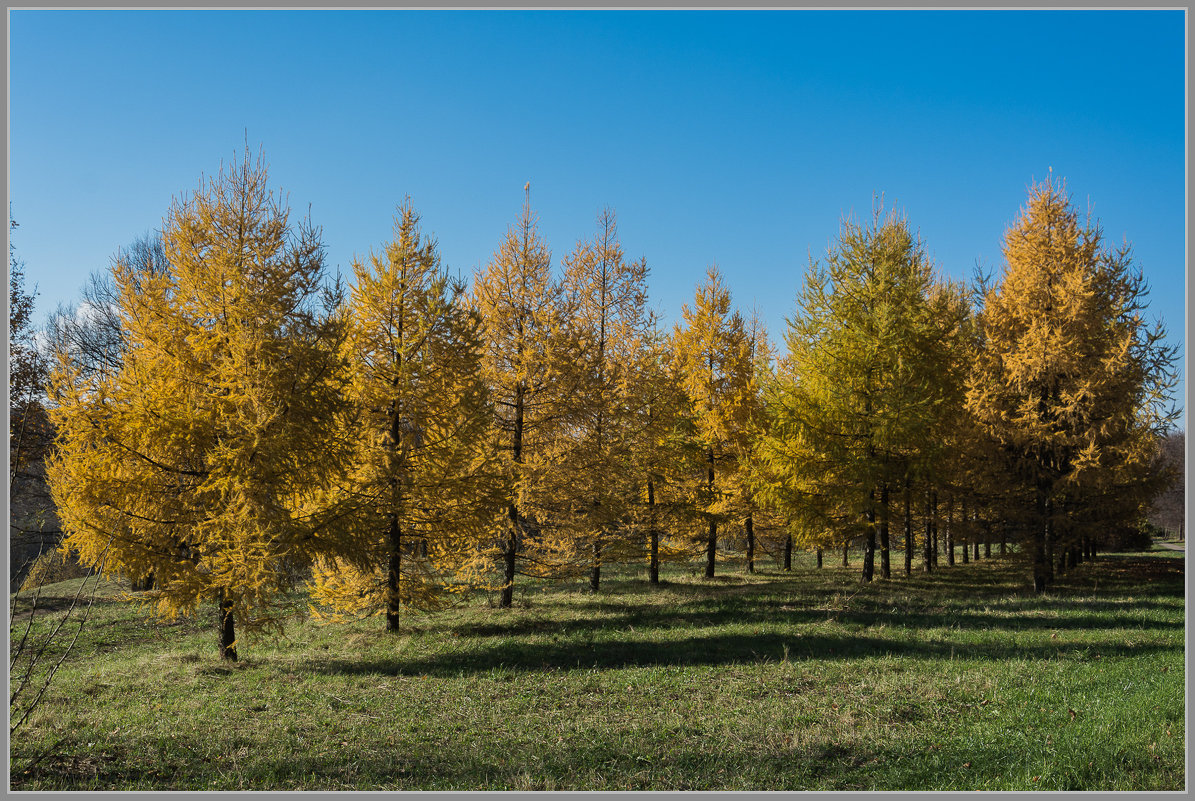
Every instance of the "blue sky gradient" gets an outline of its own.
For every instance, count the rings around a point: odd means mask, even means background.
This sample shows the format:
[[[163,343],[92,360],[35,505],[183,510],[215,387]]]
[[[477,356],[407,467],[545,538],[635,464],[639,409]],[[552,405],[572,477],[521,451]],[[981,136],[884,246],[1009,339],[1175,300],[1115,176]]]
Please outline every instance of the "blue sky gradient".
[[[1084,210],[1089,204],[1111,241],[1129,240],[1153,288],[1151,311],[1165,320],[1173,343],[1183,343],[1185,306],[1185,14],[1176,11],[394,11],[10,11],[10,195],[17,251],[38,291],[41,313],[74,300],[89,271],[106,266],[114,251],[161,224],[169,205],[245,147],[264,149],[273,184],[323,228],[330,268],[340,268],[388,240],[394,208],[409,194],[449,265],[467,275],[488,260],[520,210],[526,180],[545,236],[558,260],[591,231],[599,208],[614,207],[627,255],[648,259],[652,302],[666,320],[676,321],[709,263],[720,265],[740,309],[757,308],[778,342],[810,256],[821,257],[845,214],[869,214],[875,194],[904,212],[946,274],[966,279],[977,262],[999,271],[1001,237],[1025,201],[1028,184],[1054,170]]]

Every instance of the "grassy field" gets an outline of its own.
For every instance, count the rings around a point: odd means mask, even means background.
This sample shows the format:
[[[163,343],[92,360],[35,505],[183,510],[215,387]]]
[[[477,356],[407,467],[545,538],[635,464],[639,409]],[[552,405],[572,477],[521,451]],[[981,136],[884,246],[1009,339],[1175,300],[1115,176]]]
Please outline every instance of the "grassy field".
[[[612,571],[597,596],[582,585],[521,584],[513,610],[494,609],[490,596],[479,595],[448,611],[408,616],[404,633],[386,636],[378,619],[345,625],[291,624],[282,638],[245,639],[238,664],[219,663],[213,613],[169,626],[144,621],[106,585],[90,622],[37,713],[10,744],[13,790],[279,789],[912,790],[1182,790],[1185,786],[1183,553],[1157,550],[1143,554],[1109,554],[1062,577],[1049,594],[1034,596],[1023,568],[997,558],[860,587],[856,569],[799,563],[787,574],[769,565],[751,577],[730,561],[712,581],[685,567],[666,570],[657,589],[635,570]],[[47,596],[64,597],[76,582],[46,587]],[[39,628],[53,622],[52,612],[34,621]]]

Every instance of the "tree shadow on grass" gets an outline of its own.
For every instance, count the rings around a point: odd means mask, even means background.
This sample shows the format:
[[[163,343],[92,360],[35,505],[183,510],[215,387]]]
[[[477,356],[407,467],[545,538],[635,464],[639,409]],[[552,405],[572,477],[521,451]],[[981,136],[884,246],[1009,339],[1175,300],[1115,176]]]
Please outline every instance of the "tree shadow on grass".
[[[705,666],[808,660],[847,660],[888,657],[936,660],[961,659],[983,660],[1036,659],[1091,661],[1095,657],[1090,644],[1061,640],[1035,645],[1006,642],[961,643],[949,641],[910,641],[907,636],[793,634],[766,633],[724,633],[674,639],[642,638],[608,641],[527,642],[506,640],[482,647],[463,649],[421,658],[390,657],[355,659],[312,659],[305,667],[315,673],[349,675],[422,675],[445,676],[490,672],[496,669],[523,671]],[[1118,658],[1173,651],[1177,646],[1162,644],[1101,643],[1097,658]]]
[[[1094,648],[1090,640],[1054,640],[1038,645],[1008,640],[970,643],[931,637],[934,630],[1004,633],[1031,631],[1087,632],[1133,630],[1159,633],[1183,628],[1183,621],[1152,619],[1149,613],[1160,609],[1174,614],[1177,606],[1115,597],[1073,600],[1056,595],[1010,594],[1000,578],[1009,567],[996,565],[990,583],[980,573],[973,589],[962,594],[930,577],[940,592],[893,596],[893,584],[869,586],[849,595],[791,584],[768,590],[766,595],[706,590],[691,600],[672,604],[637,604],[634,599],[593,599],[590,615],[556,620],[550,615],[448,626],[448,633],[461,638],[461,649],[416,660],[391,657],[363,660],[315,659],[313,670],[333,673],[453,675],[502,668],[525,670],[681,665],[713,665],[788,659],[848,659],[887,656],[930,659],[1090,659]],[[1111,567],[1112,575],[1125,568],[1138,580],[1152,579],[1150,593],[1182,592],[1182,575],[1148,560],[1129,560]],[[1100,643],[1096,649],[1103,658],[1174,650],[1167,644]],[[838,634],[803,630],[827,623],[865,630]],[[651,636],[680,629],[696,632],[688,637]],[[1100,585],[1108,584],[1102,563],[1096,563]],[[909,629],[926,631],[926,637],[910,637]],[[755,631],[723,629],[751,625]]]

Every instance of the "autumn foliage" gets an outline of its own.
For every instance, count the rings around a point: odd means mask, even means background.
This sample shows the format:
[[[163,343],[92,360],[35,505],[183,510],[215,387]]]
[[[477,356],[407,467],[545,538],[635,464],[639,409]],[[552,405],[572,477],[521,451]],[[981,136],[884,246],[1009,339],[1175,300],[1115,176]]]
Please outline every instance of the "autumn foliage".
[[[297,220],[268,185],[264,164],[245,159],[222,170],[168,212],[154,270],[120,258],[113,269],[112,357],[98,370],[71,347],[57,347],[46,403],[57,438],[47,471],[66,537],[83,562],[152,587],[136,596],[165,616],[193,613],[203,600],[218,605],[221,654],[235,659],[235,624],[252,631],[280,624],[279,598],[305,584],[318,615],[378,614],[397,631],[402,609],[450,604],[456,591],[480,587],[496,592],[500,608],[513,605],[517,576],[587,580],[595,593],[607,563],[643,563],[655,583],[661,560],[703,558],[705,576],[714,577],[719,555],[742,548],[753,571],[758,548],[863,548],[862,580],[891,578],[890,550],[902,548],[906,570],[991,555],[992,544],[1027,561],[1038,590],[1109,542],[1111,528],[1136,526],[1166,480],[1155,467],[1158,436],[1172,423],[1173,352],[1144,320],[1146,287],[1127,250],[1106,247],[1097,225],[1080,222],[1060,184],[1038,184],[1005,239],[1005,266],[997,281],[971,288],[947,279],[905,217],[880,210],[866,224],[848,219],[822,260],[811,260],[779,349],[756,317],[743,318],[719,270],[711,267],[670,332],[649,307],[646,260],[626,257],[611,209],[555,268],[529,202],[470,285],[452,277],[409,200],[399,208],[390,242],[354,262],[348,292],[327,275],[319,229]]]

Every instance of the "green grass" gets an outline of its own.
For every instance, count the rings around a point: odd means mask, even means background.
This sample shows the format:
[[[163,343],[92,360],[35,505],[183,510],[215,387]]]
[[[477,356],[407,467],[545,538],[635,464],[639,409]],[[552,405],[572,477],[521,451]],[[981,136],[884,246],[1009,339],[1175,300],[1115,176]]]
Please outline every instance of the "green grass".
[[[560,586],[523,581],[512,610],[497,609],[481,594],[448,611],[408,616],[404,633],[388,637],[377,619],[346,625],[292,624],[282,638],[245,639],[238,664],[217,660],[214,612],[171,626],[144,621],[107,586],[82,637],[39,710],[10,745],[14,790],[278,789],[584,790],[1184,790],[1184,555],[1161,550],[1139,554],[1110,554],[1061,578],[1048,595],[1033,595],[1023,567],[995,559],[859,586],[856,569],[798,563],[788,575],[770,566],[749,577],[730,561],[711,582],[685,566],[666,571],[658,589],[633,569],[603,571],[604,591],[592,596],[579,581]],[[46,589],[64,597],[75,582]],[[31,757],[49,752],[29,770]]]

